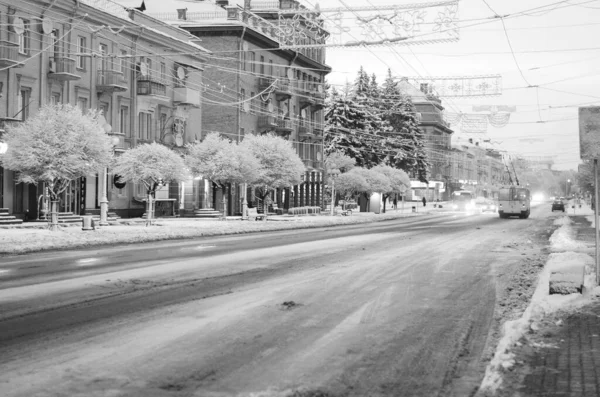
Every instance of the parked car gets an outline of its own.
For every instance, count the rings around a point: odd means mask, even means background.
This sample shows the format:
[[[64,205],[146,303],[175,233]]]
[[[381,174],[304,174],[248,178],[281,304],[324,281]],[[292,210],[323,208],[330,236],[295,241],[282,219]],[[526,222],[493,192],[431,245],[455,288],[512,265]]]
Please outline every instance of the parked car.
[[[559,210],[565,211],[565,205],[563,201],[559,199],[556,199],[552,204],[552,211]]]

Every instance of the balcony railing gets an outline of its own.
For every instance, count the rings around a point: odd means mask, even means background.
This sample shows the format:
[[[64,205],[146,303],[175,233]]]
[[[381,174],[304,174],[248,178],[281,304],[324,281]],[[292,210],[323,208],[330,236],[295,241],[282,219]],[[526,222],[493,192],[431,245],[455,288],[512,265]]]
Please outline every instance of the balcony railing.
[[[270,128],[277,127],[277,121],[274,116],[259,116],[258,119],[258,127],[261,128]]]
[[[195,107],[200,107],[201,103],[201,96],[200,91],[184,86],[179,87],[174,87],[174,103],[182,105],[189,105]]]
[[[308,168],[313,168],[313,160],[309,159],[303,159],[304,165]]]
[[[274,88],[271,86],[274,86],[275,79],[270,77],[260,77],[259,79],[259,83],[258,83],[260,91],[266,90],[270,88]]]
[[[279,132],[286,133],[290,133],[293,129],[291,120],[287,119],[277,119],[277,124],[276,131]]]
[[[97,81],[96,88],[98,92],[122,92],[127,90],[127,84],[122,72],[118,71],[110,70],[97,70]]]
[[[289,79],[285,78],[280,78],[275,88],[275,93],[277,100],[283,100],[288,99],[292,96],[291,87]]]
[[[313,95],[315,104],[314,105],[315,110],[320,110],[324,108],[325,106],[325,97],[324,93],[315,92]]]
[[[20,66],[22,65],[17,63],[19,62],[18,46],[12,43],[5,41],[0,41],[0,67],[6,68],[6,67],[10,68],[11,67]]]
[[[304,139],[313,138],[314,136],[313,131],[311,127],[306,125],[300,125],[298,128],[298,134],[300,139]]]
[[[166,96],[166,83],[162,80],[146,76],[143,76],[137,79],[137,95],[145,95],[162,96]]]
[[[82,78],[76,72],[76,62],[74,59],[63,57],[54,57],[50,59],[50,65],[49,70],[48,77],[54,79],[61,81],[67,81],[78,80]]]
[[[319,126],[317,126],[313,128],[313,133],[316,138],[323,138],[324,134],[324,130],[323,127]]]
[[[6,130],[7,126],[17,123],[21,123],[22,121],[21,119],[6,117],[0,117],[0,138],[2,135]]]

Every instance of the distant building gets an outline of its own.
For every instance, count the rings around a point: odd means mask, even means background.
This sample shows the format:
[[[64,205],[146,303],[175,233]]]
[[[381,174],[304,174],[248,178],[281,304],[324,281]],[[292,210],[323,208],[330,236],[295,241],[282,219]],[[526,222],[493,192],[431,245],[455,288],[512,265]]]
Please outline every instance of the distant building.
[[[399,89],[406,95],[410,97],[415,107],[419,121],[419,125],[425,136],[425,144],[427,156],[430,164],[430,171],[427,178],[431,182],[427,188],[419,187],[415,194],[420,197],[424,196],[429,200],[444,200],[448,198],[446,186],[449,182],[451,163],[451,139],[453,132],[449,124],[443,118],[444,107],[440,98],[433,94],[428,84],[422,84],[418,89],[406,80],[400,80]]]

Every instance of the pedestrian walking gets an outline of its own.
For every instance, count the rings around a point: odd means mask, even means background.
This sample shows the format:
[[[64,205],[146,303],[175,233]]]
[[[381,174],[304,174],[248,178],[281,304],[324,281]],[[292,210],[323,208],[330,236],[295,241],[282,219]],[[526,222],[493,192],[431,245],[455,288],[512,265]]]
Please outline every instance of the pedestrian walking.
[[[425,208],[427,200],[426,199],[424,196],[422,199],[423,205]]]

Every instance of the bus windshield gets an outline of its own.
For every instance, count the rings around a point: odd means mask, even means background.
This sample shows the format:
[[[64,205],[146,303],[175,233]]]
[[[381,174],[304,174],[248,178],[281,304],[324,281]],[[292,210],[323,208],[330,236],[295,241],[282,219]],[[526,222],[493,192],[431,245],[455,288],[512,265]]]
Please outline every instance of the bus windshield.
[[[455,192],[453,198],[453,200],[457,201],[461,201],[472,200],[473,196],[471,192]]]
[[[498,200],[503,201],[525,201],[529,200],[529,190],[524,188],[511,187],[507,189],[500,189],[498,195]]]

